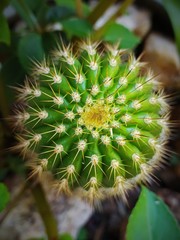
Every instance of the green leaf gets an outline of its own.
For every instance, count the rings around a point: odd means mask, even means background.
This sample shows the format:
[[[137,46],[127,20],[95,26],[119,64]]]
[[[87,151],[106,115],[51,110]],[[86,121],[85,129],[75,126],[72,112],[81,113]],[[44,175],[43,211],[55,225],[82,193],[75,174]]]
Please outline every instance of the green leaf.
[[[115,43],[119,41],[120,41],[120,44],[121,48],[133,48],[137,46],[137,45],[140,41],[141,40],[125,27],[121,25],[116,23],[111,23],[106,30],[103,35],[103,39],[111,43]]]
[[[76,36],[77,37],[86,37],[90,34],[92,30],[92,26],[85,20],[80,19],[76,18],[73,18],[69,19],[62,21],[62,25],[65,32],[67,33],[68,37]]]
[[[160,198],[146,188],[144,186],[137,203],[130,216],[127,228],[127,240],[176,240],[180,239],[180,229],[175,219],[172,214],[167,207]]]
[[[2,183],[0,183],[0,212],[4,209],[9,201],[10,197],[7,187]]]
[[[48,22],[46,20],[46,16],[48,11],[50,7],[48,5],[47,1],[41,0],[34,0],[36,1],[28,0],[23,0],[28,8],[29,8],[29,14],[31,11],[31,15],[28,16],[31,17],[32,15],[31,27],[32,25],[31,29],[32,29],[38,32],[42,32],[42,31]]]
[[[54,6],[50,8],[49,8],[47,13],[46,16],[46,20],[49,22],[58,22],[58,21],[72,17],[76,16],[75,15],[75,11],[72,9],[67,7],[61,6],[63,7],[58,6]]]
[[[39,24],[36,17],[31,9],[31,7],[27,4],[29,3],[23,0],[11,0],[11,2],[14,7],[23,20],[25,21],[31,30],[39,31]]]
[[[14,86],[18,84],[22,84],[22,79],[24,79],[24,75],[25,75],[20,63],[19,62],[17,57],[11,56],[13,57],[9,57],[5,63],[3,63],[2,68],[0,72],[0,80],[3,85],[4,85],[4,91],[2,87],[1,86],[0,93],[0,101],[1,101],[3,96],[3,94],[6,99],[6,102],[4,99],[3,103],[3,107],[7,103],[9,108],[15,100],[15,91],[11,88],[6,86]],[[1,103],[0,105],[1,107]],[[1,92],[2,91],[4,92]]]
[[[26,6],[27,4],[29,8],[33,11],[38,11],[41,6],[43,5],[44,1],[45,0],[38,0],[34,1],[30,0],[23,0],[26,2]]]
[[[56,0],[54,1],[58,4],[57,5],[66,7],[70,8],[74,10],[76,9],[76,1],[74,0]],[[83,9],[83,13],[86,15],[88,15],[90,11],[90,9],[88,5],[84,3],[82,3]]]
[[[168,13],[171,20],[171,24],[172,23],[176,38],[176,41],[179,52],[180,52],[180,1],[178,0],[162,0],[160,1],[165,8]]]
[[[53,32],[45,32],[41,35],[42,41],[42,43],[44,51],[48,53],[52,51],[57,45],[57,43],[59,40],[59,34],[58,36]]]
[[[88,239],[88,232],[85,228],[81,228],[78,233],[76,240],[84,240]]]
[[[59,239],[60,240],[73,240],[72,236],[68,233],[62,233],[64,234],[60,234]]]
[[[0,13],[0,42],[6,43],[8,46],[10,43],[10,32],[7,20],[6,19],[3,15],[3,14]]]
[[[57,5],[61,6],[65,6],[70,8],[74,8],[74,10],[76,5],[74,4],[76,4],[74,0],[56,0],[54,1],[58,4]]]
[[[30,72],[32,67],[33,66],[32,61],[40,61],[40,62],[44,59],[45,55],[42,43],[42,36],[36,33],[30,33],[25,36],[19,41],[18,51],[18,55],[20,62],[24,69],[28,72]]]

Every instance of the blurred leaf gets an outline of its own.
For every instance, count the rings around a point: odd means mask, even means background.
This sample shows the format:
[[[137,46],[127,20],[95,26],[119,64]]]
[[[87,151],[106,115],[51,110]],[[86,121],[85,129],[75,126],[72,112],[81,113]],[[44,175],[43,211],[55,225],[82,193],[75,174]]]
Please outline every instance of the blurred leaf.
[[[160,1],[165,8],[168,13],[172,23],[176,38],[176,41],[179,52],[180,54],[180,1],[178,0],[160,0]]]
[[[48,22],[56,22],[61,20],[67,18],[75,16],[75,11],[73,9],[63,6],[62,7],[58,6],[54,6],[50,8],[49,9],[47,13],[46,18]]]
[[[42,43],[44,51],[48,53],[55,49],[57,46],[57,41],[60,39],[58,34],[58,37],[55,32],[46,32],[42,34]]]
[[[26,22],[30,29],[38,31],[39,29],[39,24],[38,24],[36,16],[34,14],[26,1],[22,0],[11,0],[11,2],[14,7],[23,20]]]
[[[59,238],[61,240],[73,240],[72,236],[68,233],[64,233],[60,235]]]
[[[4,209],[9,201],[10,197],[7,187],[2,183],[0,183],[0,212]]]
[[[88,238],[88,233],[86,229],[85,228],[81,228],[78,233],[76,240],[87,240]]]
[[[32,69],[33,64],[32,61],[40,61],[40,62],[44,59],[45,55],[44,50],[42,44],[42,36],[36,33],[29,33],[23,37],[19,42],[18,51],[18,55],[20,62],[24,69],[28,72],[30,72]]]
[[[40,33],[44,32],[44,28],[48,23],[49,25],[49,21],[47,19],[47,15],[50,7],[44,2],[44,4],[42,4],[39,8],[38,12],[36,14],[37,19],[39,24],[40,24],[41,28],[40,26],[41,30]]]
[[[47,1],[41,0],[31,1],[33,0],[24,0],[29,9],[31,10],[34,16],[35,20],[36,27],[33,29],[39,30],[41,25],[41,30],[42,28],[42,26],[46,25],[47,21],[46,20],[46,16],[49,9],[49,7],[47,3]]]
[[[76,1],[74,0],[56,0],[54,1],[58,4],[57,5],[61,6],[65,6],[67,7],[75,10],[76,8]],[[85,15],[89,14],[90,10],[89,6],[87,4],[83,3],[83,12]]]
[[[6,160],[8,161],[8,170],[11,171],[17,175],[22,176],[24,176],[25,175],[26,167],[23,160],[20,156],[17,156],[9,155]]]
[[[6,98],[6,102],[3,102],[3,106],[4,105],[8,103],[9,107],[10,106],[14,100],[15,96],[15,93],[10,86],[14,86],[19,83],[22,83],[22,81],[24,77],[24,72],[21,66],[17,57],[14,56],[10,57],[9,57],[7,61],[3,64],[0,74],[0,80],[4,86],[4,93],[1,93],[0,95],[0,100],[3,94],[4,94]],[[0,91],[1,92],[1,88]],[[1,106],[1,102],[0,104]]]
[[[3,117],[4,121],[4,123],[9,115],[9,108],[8,101],[6,93],[6,86],[2,80],[1,75],[0,76],[0,115],[2,119]],[[4,128],[4,126],[1,130],[0,128],[1,144],[2,147],[5,139],[4,138],[4,137],[6,133],[5,132],[6,132]],[[3,158],[0,162],[0,164],[2,163],[4,159]],[[1,153],[0,151],[0,155],[1,157]],[[3,132],[4,131],[4,134]]]
[[[91,11],[87,18],[89,22],[93,25],[104,13],[109,8],[110,8],[112,4],[113,6],[116,1],[117,0],[110,0],[112,1],[106,0],[100,0],[102,1],[98,1],[94,8]]]
[[[180,160],[179,155],[178,153],[172,153],[170,159],[169,157],[169,161],[172,166],[176,166],[180,164]]]
[[[115,23],[112,24],[110,24],[103,35],[103,39],[111,43],[115,43],[119,41],[120,41],[120,47],[123,48],[133,48],[137,46],[138,43],[139,45],[140,39],[136,36],[130,31],[125,27],[119,24]]]
[[[167,207],[160,198],[146,188],[144,186],[137,203],[130,216],[127,228],[127,240],[176,240],[180,239],[180,229],[175,219],[172,214]]]
[[[76,36],[79,37],[86,37],[90,34],[92,30],[92,26],[85,20],[80,19],[76,18],[73,18],[69,19],[62,21],[63,28],[66,33],[67,33],[68,37]]]
[[[25,4],[28,5],[28,6],[31,10],[36,12],[37,11],[38,11],[40,7],[41,7],[44,2],[44,0],[34,0],[36,1],[28,0],[23,0],[27,3]]]
[[[9,154],[9,155],[4,158],[4,163],[2,167],[0,169],[0,181],[2,181],[6,178],[4,177],[8,177],[8,174],[15,174],[19,176],[25,177],[26,166],[25,165],[23,159],[18,156]],[[10,138],[10,140],[8,139],[10,142],[11,140]]]
[[[75,0],[56,0],[54,1],[58,4],[57,5],[61,6],[65,6],[70,8],[74,8],[75,10],[75,5],[76,7],[75,3],[76,5]]]
[[[0,13],[0,42],[3,42],[7,44],[8,46],[10,43],[10,32],[7,20],[6,19],[3,15],[3,14]]]

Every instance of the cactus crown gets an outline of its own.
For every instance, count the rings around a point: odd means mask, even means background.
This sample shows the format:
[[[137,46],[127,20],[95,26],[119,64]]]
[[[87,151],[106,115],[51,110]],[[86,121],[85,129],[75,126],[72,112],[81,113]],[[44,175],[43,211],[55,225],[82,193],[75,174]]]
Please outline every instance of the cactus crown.
[[[24,86],[18,88],[18,100],[25,102],[25,107],[18,110],[15,118],[16,125],[21,126],[21,132],[17,134],[18,144],[16,148],[20,150],[23,156],[29,158],[28,163],[32,168],[32,175],[36,174],[40,177],[43,171],[50,171],[56,179],[56,186],[60,192],[71,193],[72,189],[79,188],[84,197],[93,203],[108,196],[120,196],[125,200],[127,190],[140,182],[150,182],[154,168],[160,167],[165,151],[165,145],[169,132],[168,115],[169,107],[163,94],[150,72],[145,75],[140,74],[144,64],[135,59],[132,53],[118,49],[118,45],[106,45],[104,51],[99,53],[98,44],[88,41],[83,43],[78,48],[78,52],[74,54],[70,45],[57,48],[49,61],[45,60],[41,63],[35,62],[32,76],[26,80]]]

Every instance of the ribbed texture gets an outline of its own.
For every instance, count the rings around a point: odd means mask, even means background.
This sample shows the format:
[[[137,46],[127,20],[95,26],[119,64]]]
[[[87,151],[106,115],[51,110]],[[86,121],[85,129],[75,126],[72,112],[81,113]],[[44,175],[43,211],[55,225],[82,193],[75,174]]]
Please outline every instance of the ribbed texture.
[[[42,171],[50,171],[55,176],[57,191],[69,193],[75,188],[80,187],[83,196],[93,203],[102,198],[119,195],[125,199],[127,190],[134,186],[138,182],[149,182],[152,177],[154,168],[159,167],[165,154],[165,145],[169,132],[168,115],[169,107],[163,94],[150,72],[145,76],[140,74],[144,64],[135,59],[132,53],[122,50],[118,50],[117,46],[106,45],[103,52],[98,51],[98,43],[83,42],[79,48],[77,53],[73,54],[71,46],[66,47],[62,46],[55,50],[52,57],[40,63],[36,62],[32,76],[26,81],[23,87],[18,88],[18,100],[26,102],[26,107],[17,111],[15,124],[21,126],[21,130],[17,137],[19,143],[16,148],[21,150],[23,156],[31,158],[28,163],[32,168],[32,173],[41,176]]]

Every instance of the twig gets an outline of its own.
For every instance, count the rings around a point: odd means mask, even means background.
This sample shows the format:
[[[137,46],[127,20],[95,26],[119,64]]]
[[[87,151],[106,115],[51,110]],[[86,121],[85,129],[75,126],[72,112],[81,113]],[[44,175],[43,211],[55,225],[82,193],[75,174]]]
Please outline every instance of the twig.
[[[36,183],[32,182],[33,181],[29,179],[21,188],[17,195],[14,198],[10,203],[3,213],[0,217],[0,224],[2,224],[5,219],[11,211],[11,210],[15,208],[17,204],[20,200],[26,191],[26,190],[31,189],[33,195],[36,202],[37,207],[44,224],[48,238],[48,240],[60,240],[60,238],[58,236],[58,230],[56,221],[51,210],[48,202],[47,202],[45,194],[43,189],[40,183]]]
[[[3,213],[0,217],[0,224],[2,224],[5,219],[14,207],[15,207],[22,197],[27,189],[28,189],[28,185],[26,182],[21,188],[20,190],[14,198],[9,204]]]
[[[81,18],[83,17],[83,13],[82,0],[76,0],[76,12],[78,17]]]
[[[111,17],[103,26],[96,31],[94,32],[93,36],[93,40],[99,40],[103,35],[106,30],[110,24],[114,22],[116,18],[124,14],[129,6],[133,3],[134,0],[125,0],[122,4],[121,6],[120,4],[119,10],[113,15]]]
[[[48,240],[59,240],[58,235],[58,231],[56,219],[55,219],[45,195],[44,191],[41,184],[40,183],[36,183],[31,189],[33,195],[36,202],[37,207],[43,222],[45,227],[48,238]]]
[[[117,1],[115,0],[100,0],[100,1],[94,9],[89,15],[87,18],[88,21],[93,25],[102,15],[112,4],[115,4],[113,3]]]

